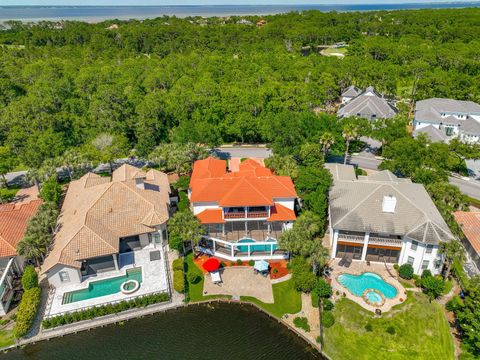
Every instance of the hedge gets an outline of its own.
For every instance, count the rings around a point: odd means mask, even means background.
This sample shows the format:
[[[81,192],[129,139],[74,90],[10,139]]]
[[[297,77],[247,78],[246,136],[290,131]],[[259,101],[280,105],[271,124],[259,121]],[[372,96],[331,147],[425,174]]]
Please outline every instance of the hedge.
[[[323,311],[321,317],[323,327],[328,328],[329,328],[334,325],[335,321],[335,319],[333,313],[330,311]]]
[[[38,310],[41,298],[41,290],[38,286],[25,291],[20,302],[16,316],[16,321],[13,330],[13,334],[16,339],[20,338],[27,335],[33,323]]]
[[[30,265],[25,267],[24,272],[21,279],[23,290],[27,290],[38,287],[38,276],[33,266]]]
[[[184,260],[181,256],[180,258],[175,259],[172,264],[172,267],[174,271],[179,270],[183,271],[184,267]]]
[[[185,283],[184,274],[182,270],[175,270],[173,274],[173,286],[176,292],[183,293],[185,289]]]
[[[144,307],[157,303],[168,301],[170,297],[168,293],[160,293],[136,298],[128,301],[122,301],[118,303],[93,307],[85,310],[73,312],[43,320],[42,323],[43,328],[47,329],[72,323],[85,320],[90,320],[97,317],[118,313],[127,310],[135,308]]]

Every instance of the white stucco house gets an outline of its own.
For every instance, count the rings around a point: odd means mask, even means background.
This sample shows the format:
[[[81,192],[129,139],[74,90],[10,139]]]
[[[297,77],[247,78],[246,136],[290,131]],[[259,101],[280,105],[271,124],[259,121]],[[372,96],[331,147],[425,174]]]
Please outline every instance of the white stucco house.
[[[277,239],[281,232],[292,227],[296,218],[295,207],[297,196],[292,180],[288,177],[275,175],[256,160],[248,159],[240,163],[238,171],[228,173],[226,161],[211,158],[195,162],[191,179],[189,191],[189,198],[193,212],[204,226],[207,233],[199,247],[200,251],[229,260],[271,260],[288,258],[288,253],[278,248]]]
[[[480,139],[480,105],[474,102],[440,98],[430,98],[432,99],[421,100],[416,103],[414,120],[413,124],[414,128],[414,137],[421,133],[425,133],[433,141],[440,141],[447,142],[454,138],[458,138],[461,141],[467,143],[477,143]]]
[[[423,186],[398,177],[388,171],[382,171],[372,175],[356,177],[353,165],[325,164],[335,180],[329,195],[329,227],[332,245],[331,258],[348,257],[355,261],[366,261],[386,263],[412,264],[415,274],[420,274],[427,268],[434,274],[440,274],[443,264],[443,258],[439,251],[439,243],[451,241],[454,237]]]

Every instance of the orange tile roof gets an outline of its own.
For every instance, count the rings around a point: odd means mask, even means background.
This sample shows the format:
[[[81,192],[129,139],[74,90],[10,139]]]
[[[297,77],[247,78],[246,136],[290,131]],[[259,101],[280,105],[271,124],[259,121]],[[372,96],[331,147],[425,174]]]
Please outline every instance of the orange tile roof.
[[[222,209],[208,209],[196,215],[202,224],[210,224],[221,223],[226,222],[223,220],[222,213]]]
[[[216,202],[221,206],[270,206],[274,204],[275,199],[284,198],[296,198],[297,194],[292,181],[289,177],[273,175],[271,171],[254,160],[246,160],[240,164],[238,172],[226,173],[225,161],[209,158],[195,163],[190,185],[191,189],[191,202]],[[220,167],[222,171],[220,174]]]
[[[28,222],[36,213],[43,200],[37,199],[29,202],[15,205],[16,204],[10,204],[0,205],[0,257],[15,256],[17,243],[23,238]]]
[[[271,208],[271,213],[269,219],[268,217],[268,221],[287,221],[296,220],[296,216],[294,211],[284,206],[279,204],[274,204],[276,205]]]
[[[454,213],[455,219],[462,229],[465,236],[472,246],[476,252],[480,255],[480,212],[470,212],[458,211]]]

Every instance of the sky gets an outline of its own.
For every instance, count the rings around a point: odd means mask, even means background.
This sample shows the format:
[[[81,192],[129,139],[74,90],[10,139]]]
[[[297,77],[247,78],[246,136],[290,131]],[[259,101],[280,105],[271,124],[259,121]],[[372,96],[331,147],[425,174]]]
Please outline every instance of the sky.
[[[305,4],[309,5],[316,4],[355,4],[406,3],[459,2],[480,2],[480,0],[0,0],[0,6],[5,5],[42,5],[46,6],[50,5],[61,6],[77,5],[90,6],[123,6],[174,5],[278,5]]]

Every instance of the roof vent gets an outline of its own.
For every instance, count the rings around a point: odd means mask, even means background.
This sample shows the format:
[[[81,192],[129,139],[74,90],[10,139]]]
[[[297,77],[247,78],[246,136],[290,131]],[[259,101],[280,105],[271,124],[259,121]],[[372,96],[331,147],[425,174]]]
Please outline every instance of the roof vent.
[[[386,213],[394,213],[397,201],[396,197],[394,196],[388,195],[390,196],[384,196],[383,198],[382,207],[382,211]]]

